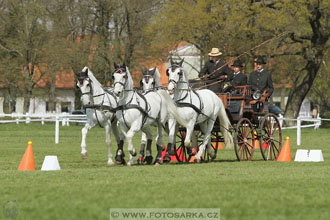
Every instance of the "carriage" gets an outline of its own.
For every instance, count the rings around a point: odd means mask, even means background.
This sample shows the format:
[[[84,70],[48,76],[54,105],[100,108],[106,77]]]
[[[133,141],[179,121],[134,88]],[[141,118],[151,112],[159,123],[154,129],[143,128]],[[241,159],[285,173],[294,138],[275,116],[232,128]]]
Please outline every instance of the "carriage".
[[[238,161],[252,160],[256,148],[260,148],[261,153],[263,160],[274,160],[277,158],[282,146],[282,133],[279,121],[276,115],[269,112],[267,100],[268,96],[267,92],[257,95],[252,93],[251,87],[247,85],[248,86],[237,86],[232,88],[230,92],[218,94],[217,95],[222,101],[226,110],[227,115],[231,123],[230,131],[234,139],[234,147],[236,156]],[[177,140],[175,150],[177,160],[181,162],[190,162],[193,154],[190,149],[184,146],[184,141],[186,132],[185,128],[180,127],[177,134]],[[217,120],[215,123],[211,133],[211,145],[216,155],[220,143],[225,141],[220,131],[221,125]],[[203,135],[198,125],[194,128],[195,134],[193,137],[193,147],[198,148],[202,140]],[[211,159],[206,150],[203,155],[202,160],[207,161]]]

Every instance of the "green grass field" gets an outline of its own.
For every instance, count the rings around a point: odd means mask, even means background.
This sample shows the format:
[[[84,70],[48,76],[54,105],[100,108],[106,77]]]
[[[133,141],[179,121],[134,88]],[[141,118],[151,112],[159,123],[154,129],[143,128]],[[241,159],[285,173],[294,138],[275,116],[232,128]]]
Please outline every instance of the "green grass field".
[[[330,219],[330,150],[330,129],[324,129],[302,129],[302,145],[298,148],[305,149],[322,149],[325,162],[319,163],[308,163],[261,161],[260,152],[255,152],[259,159],[251,162],[236,162],[234,150],[220,150],[216,162],[197,164],[173,164],[158,166],[136,166],[130,167],[122,166],[106,167],[107,158],[106,147],[104,143],[104,130],[100,128],[93,128],[87,137],[88,160],[82,160],[80,154],[81,127],[73,125],[66,127],[60,127],[60,141],[59,145],[54,145],[54,124],[19,124],[1,125],[0,124],[0,212],[0,219],[6,219],[3,206],[8,201],[15,200],[19,208],[17,219],[109,219],[109,208],[221,208],[221,219]],[[33,147],[36,171],[16,171],[30,139],[33,143]],[[49,172],[40,171],[45,155],[57,155],[61,166],[61,171]],[[296,130],[284,130],[284,136],[290,136],[291,150],[293,160],[297,148],[296,143]],[[139,134],[135,138],[135,147],[139,149]]]

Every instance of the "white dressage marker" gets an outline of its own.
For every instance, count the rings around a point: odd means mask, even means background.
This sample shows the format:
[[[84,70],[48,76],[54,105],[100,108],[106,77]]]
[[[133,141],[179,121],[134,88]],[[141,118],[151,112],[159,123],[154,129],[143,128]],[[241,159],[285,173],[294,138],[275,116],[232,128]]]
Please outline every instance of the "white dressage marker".
[[[43,162],[42,166],[41,171],[54,171],[61,170],[58,160],[57,156],[45,156],[44,162]]]
[[[309,150],[299,149],[296,151],[295,160],[293,161],[298,162],[323,162],[324,160],[323,155],[321,150]]]

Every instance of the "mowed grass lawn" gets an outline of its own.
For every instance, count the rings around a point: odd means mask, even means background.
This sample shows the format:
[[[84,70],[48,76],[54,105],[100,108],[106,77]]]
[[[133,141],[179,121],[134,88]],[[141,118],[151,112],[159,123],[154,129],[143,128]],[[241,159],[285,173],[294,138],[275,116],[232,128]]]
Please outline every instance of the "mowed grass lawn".
[[[54,144],[54,124],[41,125],[37,123],[33,124],[18,124],[0,125],[0,219],[6,219],[3,211],[3,206],[7,201],[15,200],[19,207],[17,219],[109,219],[109,208],[221,208],[221,219],[330,219],[330,130],[322,129],[315,131],[311,129],[302,129],[302,145],[298,148],[305,149],[322,149],[325,162],[317,163],[277,162],[260,160],[259,151],[255,152],[257,160],[250,162],[237,162],[233,149],[227,150],[222,150],[218,153],[217,162],[197,164],[173,164],[158,166],[121,166],[107,167],[107,151],[104,142],[104,129],[95,128],[90,131],[87,141],[87,147],[89,156],[88,160],[82,160],[80,154],[81,126],[60,127],[60,144]],[[33,141],[33,147],[36,171],[21,171],[17,170],[29,140]],[[40,171],[45,155],[57,155],[61,166],[61,171],[51,172]],[[291,150],[293,160],[297,148],[296,143],[296,130],[285,130],[283,136],[290,136]],[[135,136],[135,146],[138,150],[140,135]]]

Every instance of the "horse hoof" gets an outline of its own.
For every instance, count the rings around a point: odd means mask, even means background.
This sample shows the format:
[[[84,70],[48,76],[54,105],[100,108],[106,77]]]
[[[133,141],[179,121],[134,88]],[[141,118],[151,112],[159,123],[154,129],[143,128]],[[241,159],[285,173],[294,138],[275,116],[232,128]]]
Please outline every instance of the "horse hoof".
[[[110,166],[113,166],[114,164],[112,161],[107,163],[109,167]]]
[[[87,151],[86,153],[82,154],[82,156],[81,156],[83,160],[87,159],[88,157]]]
[[[196,163],[200,163],[202,161],[200,159],[196,159],[195,157],[194,162]]]
[[[156,158],[155,162],[154,160],[154,165],[157,166],[161,165],[161,159],[160,158]]]
[[[144,158],[140,156],[137,161],[137,163],[138,165],[142,165],[144,162]]]
[[[132,152],[131,151],[131,156],[135,157],[137,154],[136,150],[134,148]]]
[[[146,155],[145,160],[148,165],[152,164],[153,157],[150,155],[151,156],[147,156]]]
[[[122,158],[121,155],[116,155],[115,160],[117,164],[122,164],[123,160],[122,162]]]
[[[164,164],[165,163],[169,163],[171,160],[171,158],[169,154],[166,154],[163,159]]]

